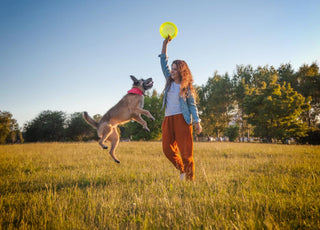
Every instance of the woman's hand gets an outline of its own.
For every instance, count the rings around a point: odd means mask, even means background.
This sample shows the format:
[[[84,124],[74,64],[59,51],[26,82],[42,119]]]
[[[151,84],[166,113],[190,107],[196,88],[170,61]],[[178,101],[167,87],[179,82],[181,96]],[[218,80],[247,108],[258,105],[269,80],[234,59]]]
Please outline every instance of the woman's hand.
[[[199,123],[195,123],[196,134],[198,135],[199,134],[202,132],[202,127],[200,123],[199,121]]]
[[[172,39],[170,35],[168,35],[168,36],[163,42],[164,45],[167,45]]]
[[[172,39],[170,35],[168,35],[168,37],[163,41],[162,52],[160,53],[165,54],[166,54],[167,50],[167,46],[168,44]]]

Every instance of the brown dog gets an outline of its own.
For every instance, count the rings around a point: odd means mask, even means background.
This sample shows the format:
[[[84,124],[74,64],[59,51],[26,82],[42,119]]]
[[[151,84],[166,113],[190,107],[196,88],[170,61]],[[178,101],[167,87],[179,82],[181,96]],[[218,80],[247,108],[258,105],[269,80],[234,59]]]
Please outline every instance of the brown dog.
[[[99,122],[97,122],[90,117],[87,112],[84,112],[84,119],[93,127],[97,129],[98,136],[100,137],[99,143],[103,149],[109,148],[103,144],[108,139],[111,143],[111,148],[109,153],[116,163],[120,163],[120,162],[115,155],[115,150],[119,142],[119,135],[117,131],[117,126],[129,122],[131,119],[139,123],[148,131],[150,131],[145,120],[142,119],[141,114],[143,114],[150,118],[154,120],[155,118],[151,115],[149,111],[143,109],[144,103],[144,92],[147,90],[152,88],[153,84],[152,78],[148,78],[146,81],[142,79],[138,80],[133,76],[130,76],[133,81],[133,88],[113,107],[103,116]]]

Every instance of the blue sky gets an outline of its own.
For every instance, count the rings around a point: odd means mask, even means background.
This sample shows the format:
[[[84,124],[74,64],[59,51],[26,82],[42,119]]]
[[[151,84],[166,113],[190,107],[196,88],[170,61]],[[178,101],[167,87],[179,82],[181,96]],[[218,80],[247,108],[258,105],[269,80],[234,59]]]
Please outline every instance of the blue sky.
[[[163,1],[138,0],[134,1],[98,0],[50,0],[0,0],[0,111],[9,111],[18,122],[20,126],[33,119],[43,110],[63,111],[69,114],[74,112],[87,111],[92,115],[103,114],[110,108],[130,89],[132,84],[129,75],[134,75],[139,78],[153,77],[155,83],[154,87],[158,92],[162,91],[165,83],[160,67],[158,55],[160,53],[163,39],[159,33],[159,28],[162,23],[168,21],[174,22],[178,28],[178,36],[169,44],[168,51],[170,64],[174,59],[182,59],[187,62],[193,74],[195,83],[199,85],[204,84],[217,71],[220,75],[228,72],[231,77],[237,65],[252,65],[253,67],[271,65],[277,68],[281,64],[290,63],[296,71],[303,64],[320,63],[320,1],[314,0],[297,1],[265,0],[233,1],[229,0],[221,1],[193,1],[189,0]]]

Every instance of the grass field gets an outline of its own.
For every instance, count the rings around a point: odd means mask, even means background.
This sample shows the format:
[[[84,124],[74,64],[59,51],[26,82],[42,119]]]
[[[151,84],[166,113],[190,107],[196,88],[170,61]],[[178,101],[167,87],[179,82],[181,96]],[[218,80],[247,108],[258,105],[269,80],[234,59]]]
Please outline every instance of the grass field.
[[[110,156],[95,143],[54,143],[11,145],[0,146],[0,229],[320,229],[320,146],[299,146],[289,145],[222,143],[195,143],[196,182],[179,181],[179,173],[163,155],[160,142],[124,142],[119,145],[117,154],[122,164],[115,164]]]

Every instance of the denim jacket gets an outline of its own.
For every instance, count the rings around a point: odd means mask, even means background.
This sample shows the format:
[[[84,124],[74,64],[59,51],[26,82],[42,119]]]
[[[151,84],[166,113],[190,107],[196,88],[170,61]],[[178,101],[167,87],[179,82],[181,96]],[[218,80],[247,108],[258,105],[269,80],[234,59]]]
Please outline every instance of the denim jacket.
[[[191,124],[192,120],[191,119],[191,114],[193,119],[193,123],[198,123],[201,121],[199,117],[198,112],[194,98],[191,94],[190,89],[188,89],[188,95],[190,96],[185,99],[183,97],[179,97],[180,107],[184,118],[187,124]],[[161,54],[159,55],[160,59],[161,67],[166,80],[170,77],[171,77],[170,70],[168,64],[168,58],[166,54]],[[165,105],[169,88],[167,86],[164,92],[164,96],[162,108],[163,109]]]

